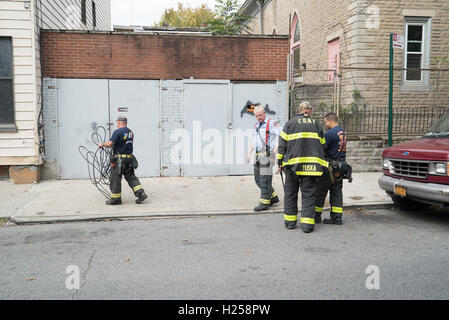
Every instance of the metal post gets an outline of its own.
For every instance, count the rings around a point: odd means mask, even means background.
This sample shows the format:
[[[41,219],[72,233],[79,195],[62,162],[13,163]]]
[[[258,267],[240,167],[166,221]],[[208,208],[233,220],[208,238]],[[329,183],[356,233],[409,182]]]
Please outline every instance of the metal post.
[[[389,74],[389,112],[388,133],[388,146],[392,146],[392,140],[393,120],[393,81],[394,71],[393,69],[394,65],[393,44],[393,33],[391,33],[390,36],[390,53]]]

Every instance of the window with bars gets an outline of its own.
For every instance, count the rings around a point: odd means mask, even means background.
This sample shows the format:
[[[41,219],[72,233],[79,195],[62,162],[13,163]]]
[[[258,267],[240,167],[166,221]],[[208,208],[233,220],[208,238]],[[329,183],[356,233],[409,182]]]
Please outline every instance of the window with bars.
[[[429,68],[430,46],[430,18],[406,17],[405,20],[405,40],[404,67],[407,69],[404,73],[404,81],[411,83],[425,83],[428,79],[426,70],[419,70]]]
[[[13,60],[12,41],[12,37],[0,37],[0,131],[16,130],[15,124],[13,78]]]

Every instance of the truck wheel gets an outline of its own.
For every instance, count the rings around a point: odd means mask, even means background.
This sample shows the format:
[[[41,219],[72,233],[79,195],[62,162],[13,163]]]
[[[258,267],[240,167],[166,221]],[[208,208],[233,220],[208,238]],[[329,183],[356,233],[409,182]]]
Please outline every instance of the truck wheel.
[[[426,207],[430,205],[423,203],[415,201],[410,199],[392,195],[391,196],[395,206],[399,208],[401,210],[405,210],[412,211],[421,209]]]

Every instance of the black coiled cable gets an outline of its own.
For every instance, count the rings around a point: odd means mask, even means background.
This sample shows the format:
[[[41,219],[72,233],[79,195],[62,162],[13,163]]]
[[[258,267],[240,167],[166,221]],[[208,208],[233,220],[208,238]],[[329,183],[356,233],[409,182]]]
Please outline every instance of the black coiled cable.
[[[108,186],[110,185],[111,169],[110,165],[112,154],[111,150],[107,148],[99,148],[94,152],[89,150],[84,146],[79,146],[79,151],[81,155],[87,162],[89,177],[91,181],[97,188],[107,199],[111,199],[111,197]],[[92,140],[95,145],[106,142],[106,130],[103,126],[99,126],[92,135]]]

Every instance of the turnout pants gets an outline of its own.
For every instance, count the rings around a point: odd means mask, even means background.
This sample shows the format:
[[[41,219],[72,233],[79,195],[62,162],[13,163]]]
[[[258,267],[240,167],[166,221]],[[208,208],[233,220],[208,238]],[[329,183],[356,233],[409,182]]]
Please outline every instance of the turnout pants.
[[[119,158],[114,158],[112,164],[110,189],[111,191],[111,199],[121,199],[121,185],[122,175],[124,176],[130,187],[133,191],[135,196],[137,197],[144,191],[139,179],[135,176],[134,169],[132,162],[132,158],[121,158],[121,165]]]
[[[325,173],[318,180],[317,195],[316,200],[315,213],[318,217],[322,213],[326,197],[329,191],[330,195],[330,203],[331,209],[330,214],[331,218],[341,218],[343,211],[343,195],[342,190],[343,184],[343,180],[341,179],[333,184],[331,184],[330,174],[328,170],[325,170]]]
[[[254,177],[256,184],[259,188],[261,192],[259,202],[261,204],[269,206],[271,204],[271,200],[277,196],[277,195],[272,186],[272,166],[268,166],[262,165],[259,162],[254,165]],[[271,171],[271,175],[267,174]]]
[[[299,176],[289,168],[285,172],[286,179],[285,184],[284,211],[284,220],[286,224],[296,225],[297,221],[298,205],[298,191],[301,190],[301,214],[300,223],[303,225],[308,225],[313,228],[315,221],[314,219],[315,213],[316,182],[318,177],[314,176]]]

